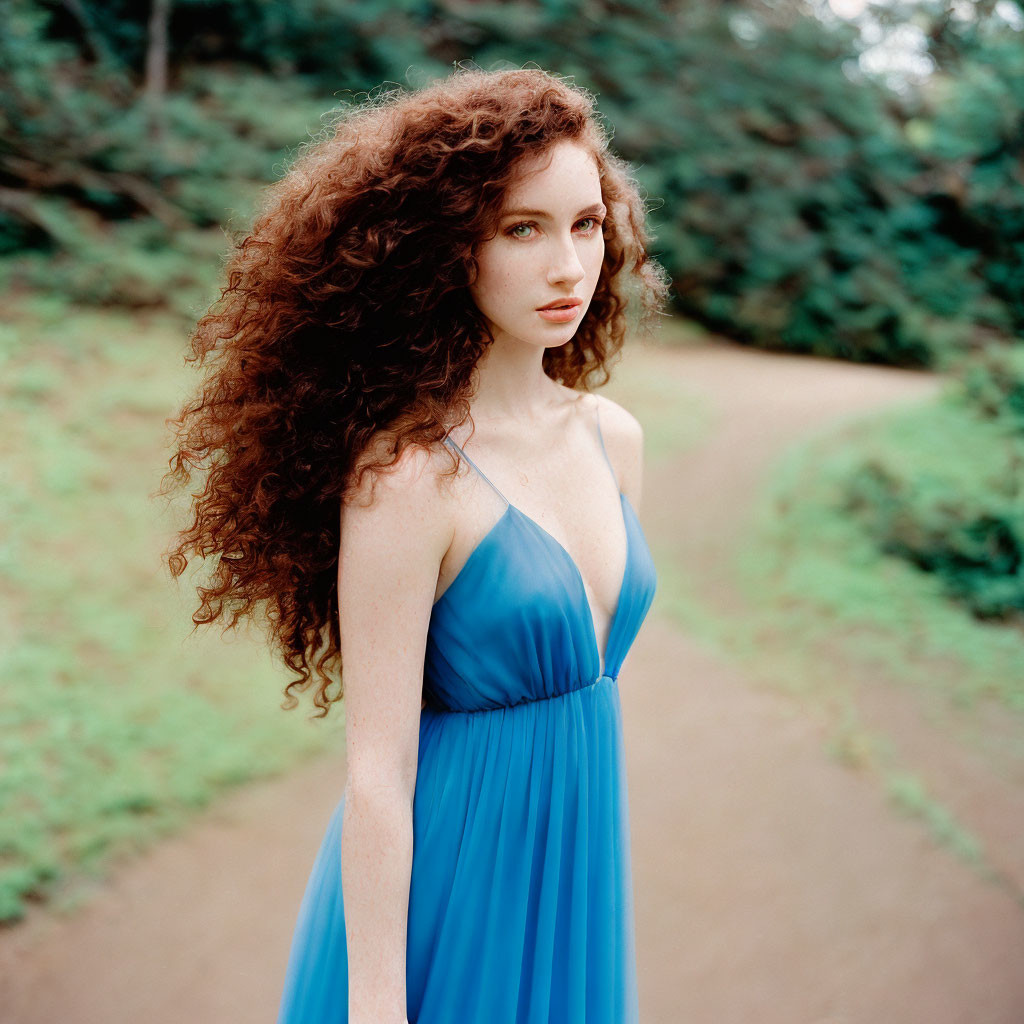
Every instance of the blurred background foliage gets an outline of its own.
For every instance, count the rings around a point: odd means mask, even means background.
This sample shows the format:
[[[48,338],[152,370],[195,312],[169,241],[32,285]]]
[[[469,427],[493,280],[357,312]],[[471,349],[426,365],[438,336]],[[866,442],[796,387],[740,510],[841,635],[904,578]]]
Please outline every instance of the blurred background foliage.
[[[879,554],[920,571],[965,618],[1019,626],[1024,619],[1024,291],[1024,8],[1018,0],[900,0],[868,8],[875,40],[913,31],[921,75],[899,76],[871,69],[865,33],[818,0],[511,0],[149,0],[0,0],[0,279],[9,318],[0,328],[1,518],[12,526],[0,544],[0,677],[0,921],[21,917],[26,899],[44,898],[69,867],[104,863],[110,852],[168,829],[222,788],[281,768],[298,753],[338,740],[283,725],[270,668],[258,678],[268,700],[253,698],[255,658],[226,647],[220,637],[187,653],[168,643],[192,608],[167,602],[157,554],[171,527],[151,520],[139,481],[154,486],[165,457],[160,421],[192,386],[180,370],[184,335],[220,289],[220,262],[231,235],[244,234],[262,185],[282,174],[299,144],[322,129],[326,111],[395,84],[412,89],[467,62],[487,68],[535,63],[588,87],[648,195],[655,254],[671,273],[677,317],[743,344],[816,356],[942,370],[952,382],[939,410],[910,417],[884,437],[844,455],[828,512],[807,489],[779,499],[803,533],[779,544],[802,599],[853,604],[839,566],[855,545],[851,536],[822,529],[836,515]],[[1008,708],[1024,709],[1024,691],[1006,670],[994,691]],[[976,654],[978,678],[993,661],[990,632]],[[791,512],[801,501],[814,523]]]
[[[196,234],[248,213],[245,203],[332,106],[391,81],[411,88],[469,58],[484,67],[533,61],[594,90],[620,153],[633,162],[651,196],[660,257],[673,275],[677,310],[713,330],[754,345],[907,366],[939,366],[994,339],[1010,340],[1024,324],[1024,294],[1018,269],[1024,245],[1022,170],[1024,83],[1023,8],[1014,0],[974,4],[972,20],[956,20],[940,2],[883,8],[887,19],[918,22],[935,70],[920,87],[896,90],[858,67],[859,34],[845,21],[815,17],[807,5],[784,0],[697,4],[669,0],[520,0],[492,4],[467,0],[161,0],[141,5],[121,0],[3,0],[0,79],[4,142],[0,151],[0,248],[6,280],[99,304],[171,305],[187,316],[210,294],[211,265],[223,239]]]

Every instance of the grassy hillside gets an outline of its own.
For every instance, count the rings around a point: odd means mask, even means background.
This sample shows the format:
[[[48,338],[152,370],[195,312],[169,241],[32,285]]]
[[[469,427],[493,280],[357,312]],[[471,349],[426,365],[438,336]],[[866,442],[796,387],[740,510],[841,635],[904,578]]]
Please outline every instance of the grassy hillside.
[[[190,635],[193,603],[187,583],[174,584],[159,559],[180,506],[168,508],[150,498],[166,465],[164,418],[173,414],[195,371],[183,366],[184,338],[173,320],[107,312],[81,313],[47,299],[22,302],[0,337],[2,408],[0,427],[0,518],[5,524],[0,561],[0,920],[18,919],[27,900],[73,901],[76,879],[102,873],[121,852],[137,849],[178,826],[225,788],[279,771],[303,756],[342,742],[340,708],[328,723],[310,724],[299,710],[286,714],[278,708],[286,674],[274,666],[259,636]]]

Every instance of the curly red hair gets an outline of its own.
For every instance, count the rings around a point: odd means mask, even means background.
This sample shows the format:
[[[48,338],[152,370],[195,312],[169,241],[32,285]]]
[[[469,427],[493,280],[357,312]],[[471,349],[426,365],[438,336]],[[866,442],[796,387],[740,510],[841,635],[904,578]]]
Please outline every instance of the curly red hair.
[[[283,709],[297,706],[293,692],[317,683],[312,698],[322,718],[343,695],[338,611],[339,503],[367,471],[385,471],[410,443],[430,448],[470,416],[471,373],[492,338],[467,289],[475,274],[474,246],[495,233],[503,196],[516,175],[516,161],[566,139],[587,147],[597,161],[606,206],[604,263],[592,302],[572,341],[543,355],[544,371],[567,387],[586,389],[621,348],[628,328],[652,327],[668,292],[664,270],[647,256],[646,207],[628,165],[613,154],[589,93],[541,69],[461,70],[415,93],[395,89],[338,111],[324,134],[303,144],[285,177],[269,187],[249,233],[234,245],[226,266],[227,285],[190,334],[191,360],[210,364],[202,389],[173,420],[177,445],[160,490],[190,481],[192,467],[206,469],[204,490],[193,496],[191,524],[177,533],[165,556],[174,578],[184,573],[190,555],[218,557],[192,618],[197,628],[230,613],[229,629],[259,606],[265,608],[272,643],[296,677],[286,685]],[[390,458],[373,460],[383,435]]]

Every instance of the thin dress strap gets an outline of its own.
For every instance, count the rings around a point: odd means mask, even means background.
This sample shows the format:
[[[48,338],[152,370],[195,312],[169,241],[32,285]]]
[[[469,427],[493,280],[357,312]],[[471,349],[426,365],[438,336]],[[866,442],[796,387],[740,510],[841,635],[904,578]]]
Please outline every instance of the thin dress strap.
[[[508,499],[476,464],[464,450],[447,435],[442,439],[457,451],[477,473],[508,506],[512,504]],[[614,468],[608,455],[600,425],[599,402],[595,394],[595,409],[597,432],[603,455],[617,490],[621,490]]]
[[[506,497],[490,480],[461,447],[457,444],[447,435],[443,439],[445,443],[456,449],[460,454],[468,463],[483,479],[508,506],[512,504]]]
[[[614,468],[608,455],[601,430],[600,423],[599,406],[600,402],[595,394],[595,410],[598,435],[604,457],[617,489],[620,489]]]

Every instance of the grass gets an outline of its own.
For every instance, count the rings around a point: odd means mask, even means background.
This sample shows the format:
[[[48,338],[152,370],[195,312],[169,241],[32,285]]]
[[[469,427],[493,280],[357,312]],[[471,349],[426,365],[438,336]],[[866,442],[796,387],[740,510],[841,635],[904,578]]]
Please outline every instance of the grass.
[[[1017,625],[978,620],[947,596],[939,580],[900,559],[882,554],[857,524],[838,511],[843,483],[865,457],[880,457],[921,475],[941,465],[948,476],[976,481],[978,467],[991,460],[994,440],[990,426],[976,422],[957,406],[944,401],[923,403],[871,419],[833,425],[788,451],[775,468],[771,485],[754,513],[754,527],[736,561],[740,579],[752,604],[760,610],[759,627],[791,639],[793,646],[813,652],[827,643],[843,662],[881,667],[904,685],[942,693],[950,703],[964,709],[991,698],[1014,714],[1024,711],[1024,635]]]
[[[181,505],[164,508],[150,497],[168,460],[164,422],[193,383],[183,364],[184,334],[175,320],[66,309],[52,299],[25,302],[0,336],[3,398],[1,441],[0,517],[7,526],[0,551],[0,863],[0,922],[20,919],[29,901],[73,905],[79,883],[101,877],[117,858],[175,830],[227,788],[280,772],[304,757],[342,743],[340,708],[327,723],[309,723],[301,710],[285,715],[279,706],[286,673],[274,665],[265,644],[247,633],[190,635],[194,599],[186,579],[174,584],[160,560]]]
[[[909,815],[923,820],[937,841],[950,849],[968,863],[977,868],[985,866],[985,857],[980,843],[927,789],[920,779],[912,773],[902,772],[889,775],[887,787],[888,796],[896,806]]]
[[[827,425],[788,448],[768,471],[768,484],[750,507],[750,527],[727,570],[736,578],[750,609],[742,619],[724,619],[703,603],[682,568],[659,562],[659,576],[666,583],[661,605],[713,650],[744,662],[756,674],[791,692],[820,696],[829,688],[822,661],[882,670],[903,685],[941,693],[952,706],[967,708],[994,701],[1013,717],[1024,734],[1024,635],[1018,625],[978,620],[946,595],[939,580],[898,558],[884,554],[839,507],[843,483],[863,458],[881,455],[920,469],[934,457],[966,477],[970,468],[954,465],[958,460],[979,462],[991,459],[990,429],[945,403],[926,402],[871,417],[851,417]]]

